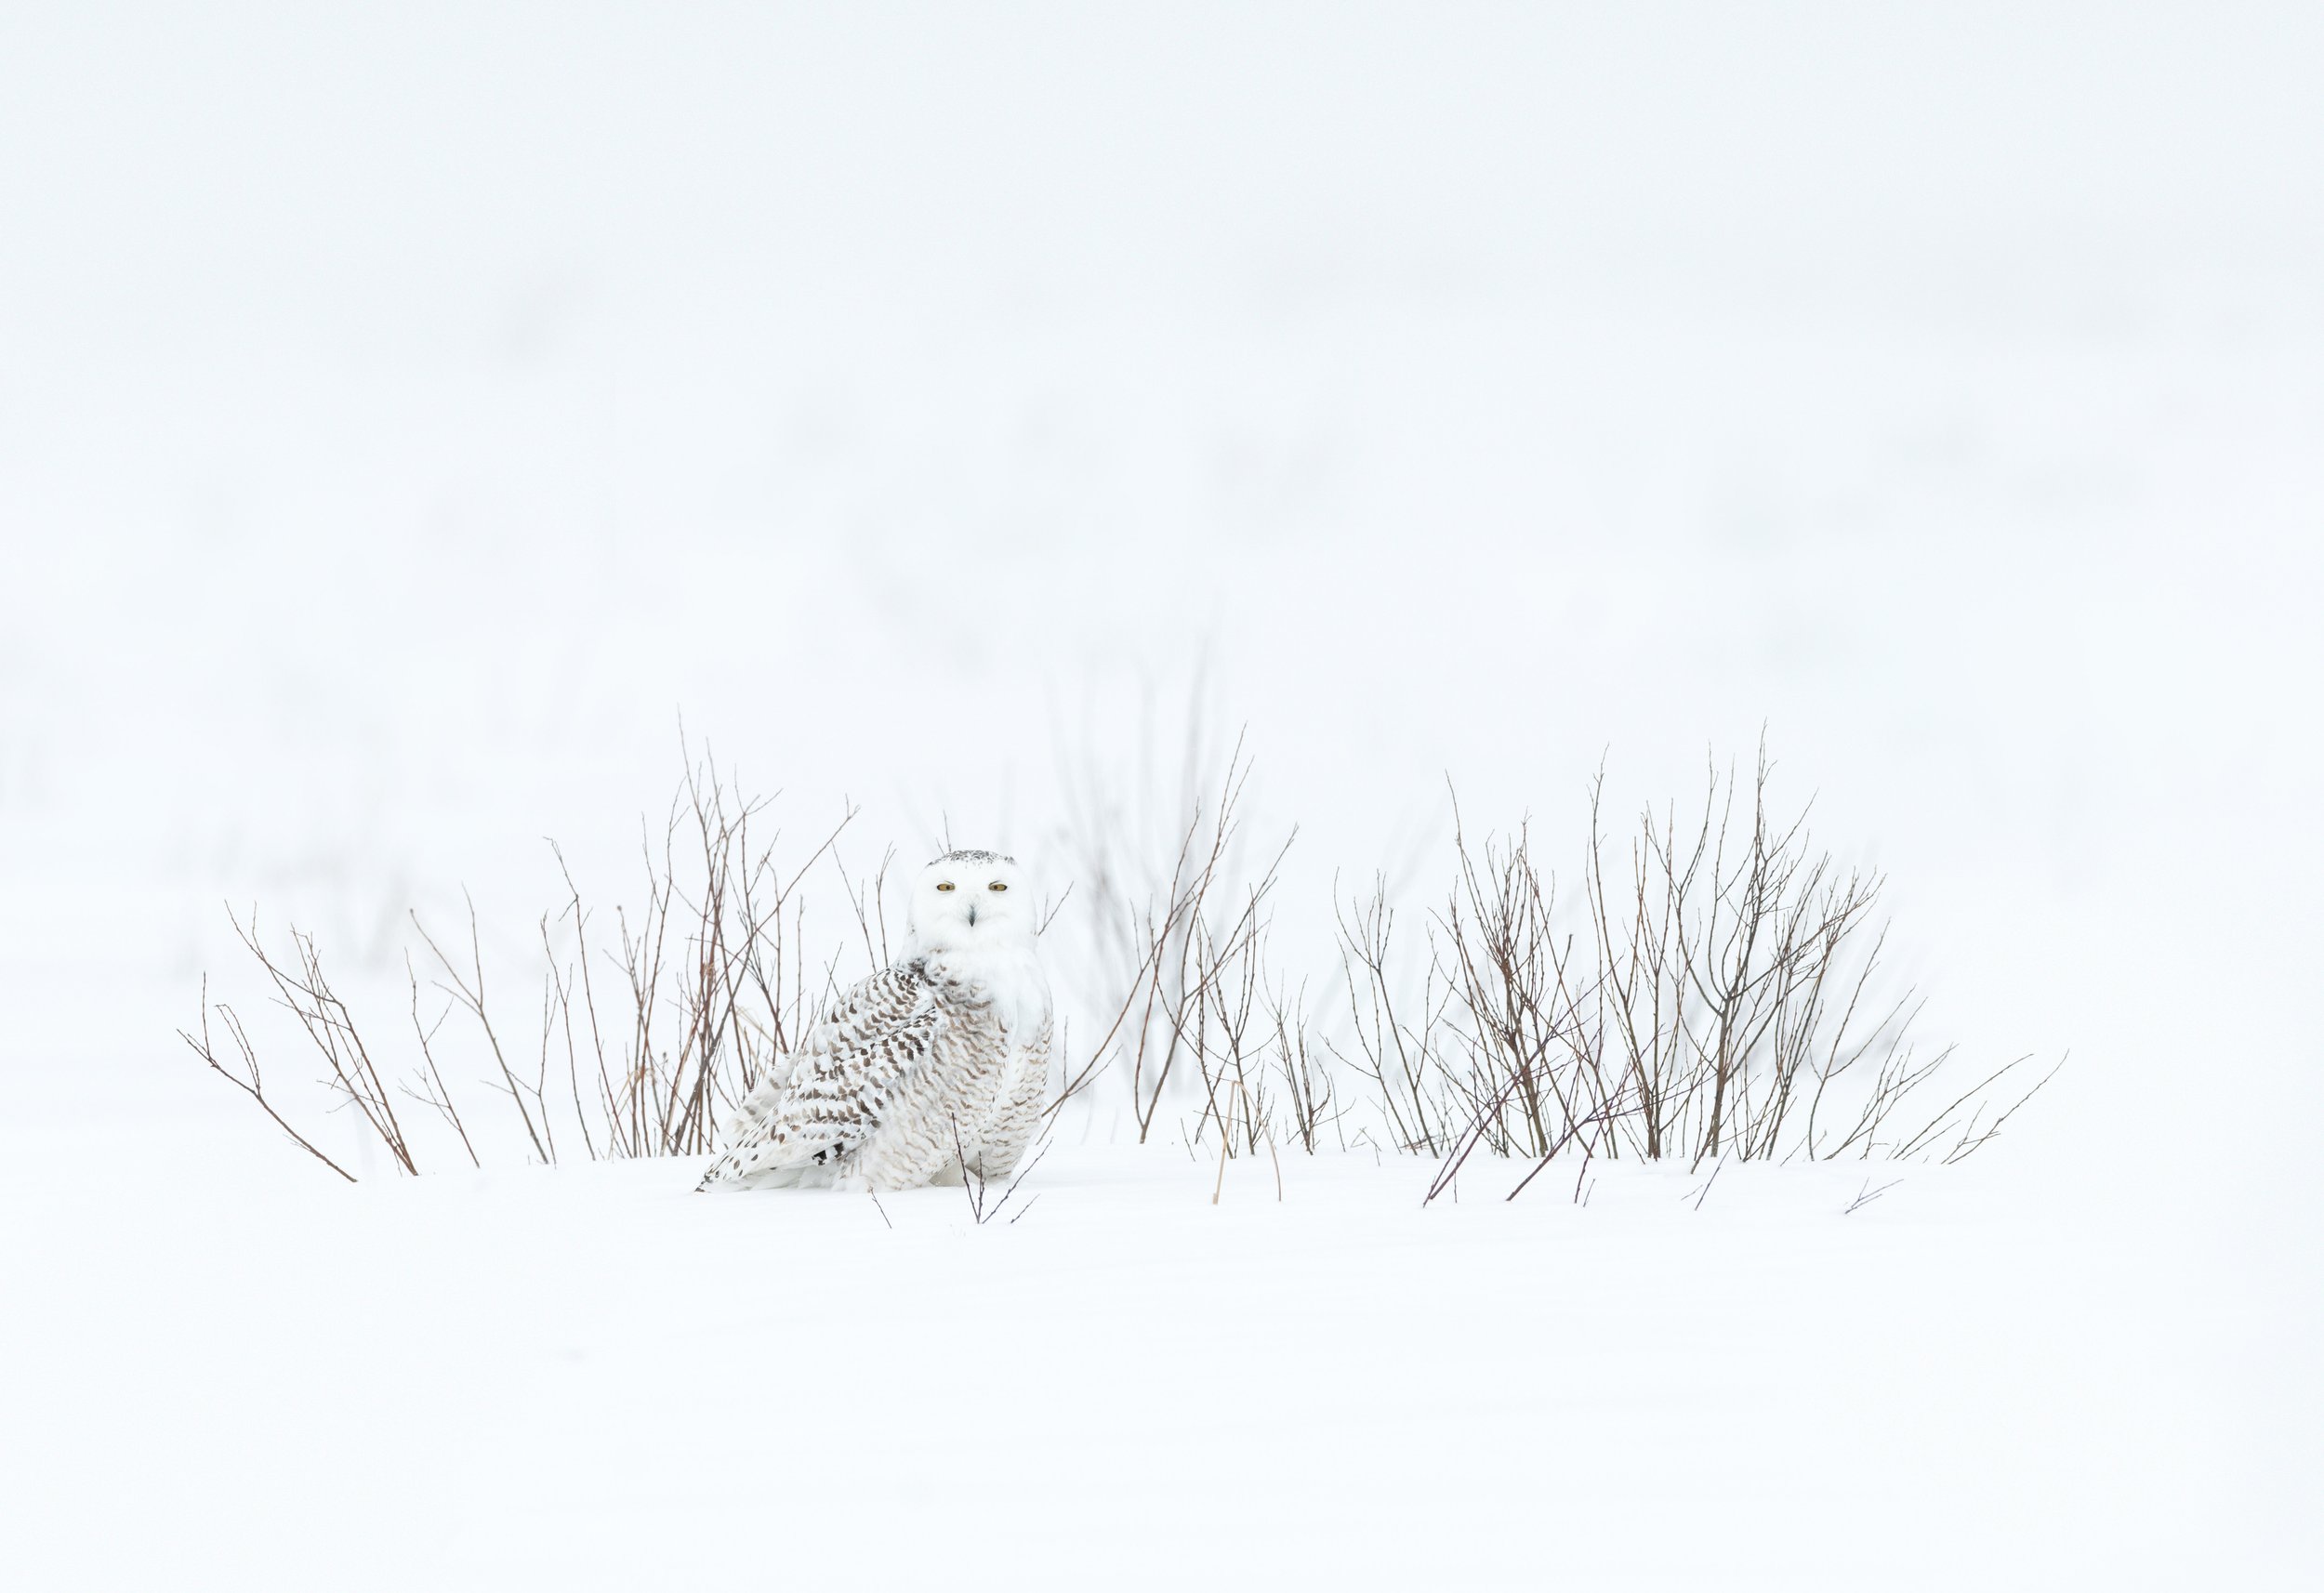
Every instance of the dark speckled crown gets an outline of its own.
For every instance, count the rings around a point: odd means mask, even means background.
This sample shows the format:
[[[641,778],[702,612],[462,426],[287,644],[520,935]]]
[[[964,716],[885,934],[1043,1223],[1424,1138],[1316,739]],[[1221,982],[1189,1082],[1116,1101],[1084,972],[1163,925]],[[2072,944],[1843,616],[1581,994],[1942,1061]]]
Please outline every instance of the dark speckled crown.
[[[984,863],[999,862],[1015,864],[1016,860],[1011,856],[983,849],[959,849],[944,854],[932,861],[931,864],[951,862],[973,863]]]

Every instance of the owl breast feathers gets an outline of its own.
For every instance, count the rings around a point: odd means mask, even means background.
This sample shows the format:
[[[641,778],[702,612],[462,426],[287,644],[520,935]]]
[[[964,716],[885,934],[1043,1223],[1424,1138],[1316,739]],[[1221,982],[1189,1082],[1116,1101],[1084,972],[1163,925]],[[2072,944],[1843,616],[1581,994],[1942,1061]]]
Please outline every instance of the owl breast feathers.
[[[984,1179],[1007,1174],[1019,1162],[1037,1125],[1047,1090],[1051,1021],[1049,988],[1028,945],[923,951],[853,985],[749,1095],[725,1127],[726,1149],[706,1174],[699,1188],[817,1185],[890,1191],[959,1178],[963,1165]]]

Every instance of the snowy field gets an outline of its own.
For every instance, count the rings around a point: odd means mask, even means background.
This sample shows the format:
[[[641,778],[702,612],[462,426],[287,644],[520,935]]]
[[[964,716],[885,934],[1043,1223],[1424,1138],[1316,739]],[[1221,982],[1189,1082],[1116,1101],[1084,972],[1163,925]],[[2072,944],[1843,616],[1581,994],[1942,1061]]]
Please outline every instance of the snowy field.
[[[2323,1558],[2318,1179],[2324,702],[2324,28],[2314,8],[1078,8],[162,7],[0,7],[0,1583],[11,1587],[640,1587],[839,1575],[864,1586],[2304,1588]],[[1959,1167],[1750,1169],[1599,1168],[1586,1206],[1555,1169],[1513,1204],[1498,1166],[1423,1211],[1427,1162],[1348,1153],[1216,1167],[1128,1137],[1097,1090],[998,1225],[974,1226],[960,1194],[690,1197],[693,1162],[334,1180],[185,1054],[201,987],[261,1007],[221,903],[306,925],[393,1026],[410,907],[451,920],[472,890],[490,954],[517,957],[561,889],[545,834],[608,896],[677,778],[680,717],[807,834],[855,799],[864,853],[957,838],[1053,862],[1061,748],[1134,770],[1198,678],[1221,724],[1248,726],[1255,832],[1300,831],[1283,875],[1286,954],[1328,965],[1332,884],[1384,869],[1417,915],[1448,880],[1447,774],[1470,820],[1576,855],[1600,757],[1625,813],[1767,736],[1824,845],[1889,874],[1895,967],[1930,991],[1925,1032],[1979,1060],[2073,1059],[2008,1135]]]
[[[2155,1239],[2060,1217],[1963,1169],[1915,1177],[1849,1216],[1864,1178],[1857,1167],[1730,1168],[1707,1193],[1682,1173],[1592,1170],[1590,1199],[1500,1203],[1510,1178],[1465,1178],[1459,1205],[1419,1210],[1413,1166],[1309,1158],[1233,1166],[1214,1208],[1213,1172],[1170,1152],[1056,1151],[1023,1220],[975,1226],[958,1189],[885,1196],[690,1197],[688,1170],[659,1162],[440,1178],[290,1198],[276,1190],[160,1203],[108,1186],[33,1207],[51,1220],[7,1265],[71,1297],[14,1344],[20,1365],[90,1367],[92,1376],[22,1379],[10,1392],[8,1430],[42,1441],[7,1492],[43,1552],[40,1586],[647,1586],[812,1577],[871,1586],[2134,1586],[2202,1563],[2225,1585],[2261,1566],[2240,1436],[2182,1361],[2237,1334],[2213,1270],[2156,1276]]]

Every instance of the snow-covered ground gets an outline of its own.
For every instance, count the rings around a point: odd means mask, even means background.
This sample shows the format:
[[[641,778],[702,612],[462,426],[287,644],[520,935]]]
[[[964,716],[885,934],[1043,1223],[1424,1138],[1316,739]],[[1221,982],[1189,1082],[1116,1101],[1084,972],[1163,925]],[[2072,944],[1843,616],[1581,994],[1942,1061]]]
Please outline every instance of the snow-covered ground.
[[[1710,1189],[1682,1171],[1593,1167],[1583,1207],[1570,1187],[1509,1205],[1505,1168],[1463,1177],[1460,1204],[1419,1209],[1420,1165],[1299,1155],[1232,1167],[1213,1206],[1215,1171],[1169,1150],[1059,1149],[991,1223],[977,1228],[962,1190],[777,1198],[690,1194],[693,1164],[650,1163],[148,1200],[107,1180],[39,1202],[4,1257],[12,1285],[51,1302],[14,1335],[8,1407],[13,1555],[41,1586],[629,1587],[815,1578],[869,1586],[2021,1587],[2268,1585],[2264,1471],[2186,1363],[2226,1353],[2244,1333],[2215,1275],[2158,1263],[2175,1241],[2017,1202],[1970,1168],[1915,1174],[1857,1211],[1862,1168],[1727,1169]]]
[[[116,7],[0,7],[0,1581],[13,1586],[659,1586],[705,1570],[1024,1585],[2305,1586],[2318,1554],[2317,968],[2324,965],[2324,21],[2315,8],[1221,8]],[[1446,773],[1479,828],[1522,818],[1567,859],[1602,751],[1620,806],[1692,788],[1703,752],[1769,740],[1830,846],[1890,872],[1896,965],[1932,991],[1926,1030],[1978,1059],[2075,1057],[2005,1140],[1842,1218],[1861,1168],[1724,1176],[1698,1212],[1658,1173],[1418,1210],[1425,1169],[1360,1159],[1231,1169],[1221,1205],[1182,1150],[1108,1143],[1101,1112],[1036,1173],[1023,1222],[970,1232],[956,1191],[892,1201],[689,1198],[682,1166],[537,1170],[345,1189],[306,1162],[177,1046],[205,971],[255,1008],[220,902],[307,924],[357,984],[394,991],[403,911],[477,900],[490,952],[518,954],[558,889],[545,833],[610,897],[675,777],[679,715],[808,831],[854,796],[867,852],[954,833],[1042,857],[1057,746],[1082,722],[1127,766],[1142,700],[1175,702],[1195,673],[1258,756],[1254,825],[1302,828],[1285,872],[1285,954],[1324,963],[1331,881],[1389,867],[1418,902],[1442,888]]]

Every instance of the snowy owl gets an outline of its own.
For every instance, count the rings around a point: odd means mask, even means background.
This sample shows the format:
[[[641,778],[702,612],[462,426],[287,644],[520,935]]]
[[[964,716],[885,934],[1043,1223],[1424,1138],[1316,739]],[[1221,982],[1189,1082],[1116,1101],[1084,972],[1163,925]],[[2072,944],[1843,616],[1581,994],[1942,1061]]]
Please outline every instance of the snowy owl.
[[[819,1185],[888,1191],[961,1178],[963,1161],[984,1179],[1006,1174],[1019,1162],[1044,1107],[1051,1034],[1051,997],[1036,953],[1036,908],[1014,859],[980,849],[941,856],[922,871],[912,890],[903,954],[895,964],[850,988],[743,1102],[725,1130],[728,1145],[697,1188]]]

